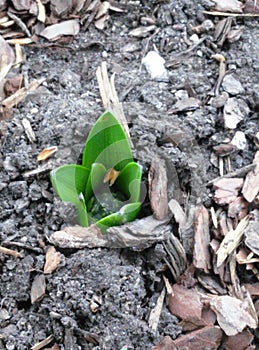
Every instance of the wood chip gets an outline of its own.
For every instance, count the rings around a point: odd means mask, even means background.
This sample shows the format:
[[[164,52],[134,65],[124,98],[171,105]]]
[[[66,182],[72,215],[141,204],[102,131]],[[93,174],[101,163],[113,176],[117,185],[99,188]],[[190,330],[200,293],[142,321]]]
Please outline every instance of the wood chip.
[[[30,38],[17,38],[15,39],[11,39],[7,40],[8,43],[14,45],[18,44],[21,45],[27,45],[32,43],[34,41]]]
[[[176,316],[183,320],[193,322],[191,323],[201,325],[202,311],[203,305],[201,301],[198,292],[194,288],[188,289],[181,285],[175,284],[174,283],[173,287],[173,294],[169,295],[168,302],[168,306],[171,313]]]
[[[149,192],[150,204],[153,211],[154,215],[157,220],[163,220],[167,217],[168,213],[168,208],[167,185],[167,176],[165,162],[164,160],[156,156],[152,161],[148,176],[149,188]]]
[[[209,225],[209,215],[207,209],[203,206],[196,212],[194,231],[194,253],[193,260],[194,266],[203,270],[208,273],[211,267],[210,260],[211,259],[209,249],[210,240]]]
[[[51,246],[47,251],[46,256],[46,261],[44,267],[44,274],[51,274],[58,266],[61,260],[61,255],[60,253],[56,251],[55,247]]]
[[[17,69],[22,62],[23,64],[23,56],[21,46],[20,44],[15,44],[15,51],[16,59],[14,65]]]
[[[168,206],[170,210],[173,215],[175,220],[179,225],[180,228],[183,228],[187,221],[187,217],[184,211],[180,205],[175,199],[171,199],[168,204]]]
[[[173,340],[168,336],[165,337],[162,342],[155,346],[152,350],[175,350],[180,349],[193,350],[197,350],[206,349],[215,350],[219,349],[223,333],[219,327],[213,326],[207,326],[197,330],[189,333],[180,337],[175,340]]]
[[[243,179],[237,178],[232,178],[230,179],[226,178],[222,178],[214,182],[213,187],[215,191],[214,199],[217,204],[222,205],[228,204],[235,200],[238,195],[238,191],[242,188],[243,184]]]
[[[130,247],[134,247],[135,250],[142,250],[155,243],[156,242],[162,241],[168,238],[168,227],[166,226],[169,220],[159,221],[151,216],[128,223],[121,226],[110,227],[107,231],[106,235],[102,234],[99,228],[94,225],[87,227],[76,226],[63,228],[64,230],[55,232],[49,237],[49,241],[53,244],[62,248],[76,248],[78,249],[88,247],[88,248],[101,247],[123,248]]]
[[[224,349],[229,350],[239,350],[248,349],[248,347],[252,342],[254,338],[254,337],[249,330],[245,330],[244,331],[234,336],[229,336],[224,339],[223,344],[222,344]]]
[[[54,24],[45,28],[40,34],[40,35],[49,40],[53,41],[64,35],[69,35],[74,36],[78,34],[80,29],[80,26],[78,20],[74,19],[76,20],[69,20]]]
[[[242,191],[242,193],[246,200],[251,203],[256,197],[258,195],[259,189],[259,151],[257,151],[255,155],[253,164],[257,165],[256,166],[253,170],[248,173],[246,177]]]
[[[29,120],[25,118],[22,119],[22,124],[24,128],[26,134],[30,142],[33,143],[36,141],[36,137],[34,132],[32,128]]]
[[[229,204],[228,211],[228,217],[230,217],[238,220],[239,221],[245,217],[248,213],[248,207],[249,203],[242,197],[237,197],[234,201]]]
[[[222,241],[218,250],[216,254],[217,254],[217,267],[221,266],[228,256],[230,254],[235,250],[240,243],[245,230],[249,222],[249,216],[246,216],[245,218],[240,221],[235,230],[233,230],[229,231]]]
[[[155,307],[151,310],[148,322],[149,327],[154,331],[158,330],[157,329],[160,318],[161,313],[165,297],[165,289],[164,287],[160,295],[157,300]]]
[[[254,219],[255,220],[251,220],[246,228],[244,233],[245,235],[245,244],[252,252],[258,256],[259,256],[259,216],[258,218],[259,215],[257,214]],[[255,211],[255,212],[259,213],[257,212],[259,211]],[[253,213],[252,211],[251,214]]]
[[[250,312],[247,304],[245,301],[229,296],[217,296],[210,299],[210,304],[217,316],[217,320],[219,324],[222,329],[228,336],[232,336],[242,332],[245,327],[248,326],[254,329],[257,327],[257,321],[254,317]]]
[[[34,80],[29,84],[28,88],[24,88],[26,87],[20,89],[15,93],[1,102],[2,105],[7,108],[11,108],[15,106],[25,98],[28,93],[37,89],[39,85],[41,85],[44,80],[45,82],[45,79],[43,78],[38,80]]]
[[[14,53],[12,49],[4,39],[0,36],[0,82],[2,81],[10,69],[15,59]]]
[[[36,276],[32,284],[31,291],[31,303],[33,304],[40,300],[44,297],[45,293],[46,286],[45,277],[43,274]]]

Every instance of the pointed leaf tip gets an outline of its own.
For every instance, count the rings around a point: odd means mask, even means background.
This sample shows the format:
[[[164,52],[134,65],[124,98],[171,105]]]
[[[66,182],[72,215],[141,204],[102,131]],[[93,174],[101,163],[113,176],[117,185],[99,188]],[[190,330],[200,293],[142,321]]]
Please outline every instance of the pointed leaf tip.
[[[107,111],[101,115],[92,128],[87,139],[84,150],[82,164],[88,168],[90,168],[92,163],[102,163],[107,169],[114,168],[119,171],[123,169],[123,167],[133,160],[131,149],[128,139],[121,125],[111,112]]]

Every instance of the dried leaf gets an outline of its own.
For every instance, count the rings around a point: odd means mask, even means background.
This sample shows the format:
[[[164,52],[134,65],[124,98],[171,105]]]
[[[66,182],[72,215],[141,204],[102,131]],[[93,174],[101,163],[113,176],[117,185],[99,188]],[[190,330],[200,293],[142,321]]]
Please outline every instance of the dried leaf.
[[[94,23],[96,28],[100,30],[104,30],[105,22],[108,20],[109,16],[110,15],[106,14],[96,20],[95,21]]]
[[[235,200],[238,194],[238,192],[242,187],[243,183],[243,179],[239,178],[232,178],[230,179],[226,178],[222,178],[214,182],[213,187],[215,191],[214,199],[217,204],[222,205],[228,204]]]
[[[51,274],[58,266],[61,260],[61,255],[60,253],[56,251],[55,247],[51,246],[48,250],[46,254],[46,261],[44,267],[44,274]]]
[[[257,151],[254,158],[253,164],[256,164],[256,167],[251,171],[247,174],[244,185],[242,191],[242,193],[247,201],[251,203],[255,198],[258,194],[259,190],[259,151]]]
[[[245,218],[240,221],[235,230],[233,230],[229,231],[222,241],[218,250],[216,254],[217,254],[217,267],[221,266],[229,254],[233,252],[239,244],[242,238],[245,229],[248,224],[249,220],[249,218],[247,215]]]
[[[23,80],[23,79],[22,75],[19,75],[12,78],[6,79],[5,86],[4,84],[4,89],[6,96],[10,96],[12,95],[21,88]]]
[[[40,34],[40,35],[49,40],[55,40],[59,38],[60,36],[65,35],[69,35],[74,36],[78,34],[80,29],[79,23],[78,20],[69,20],[56,24],[54,24],[50,26],[45,28]]]
[[[40,22],[45,23],[46,19],[46,11],[44,6],[41,1],[42,0],[36,0],[38,8],[38,14],[37,18]]]
[[[106,15],[108,12],[110,7],[110,3],[107,1],[103,1],[100,5],[98,9],[98,11],[95,17],[97,20],[102,17]]]
[[[37,160],[40,161],[48,159],[50,156],[56,152],[58,148],[55,146],[51,147],[50,147],[43,149],[37,157]]]
[[[129,36],[137,37],[142,38],[146,37],[157,28],[155,25],[150,25],[152,26],[146,26],[148,27],[141,26],[132,30],[129,32]]]
[[[245,327],[248,326],[255,329],[257,326],[257,322],[251,314],[250,314],[247,302],[230,296],[219,296],[213,297],[210,301],[210,305],[215,312],[217,316],[217,320],[219,324],[222,329],[228,336],[232,336],[242,332]]]
[[[112,168],[108,170],[104,178],[104,183],[110,182],[109,183],[109,185],[112,186],[115,182],[120,173],[120,171],[116,171],[116,170]]]
[[[209,215],[207,209],[203,206],[197,211],[195,219],[194,236],[194,245],[193,262],[195,267],[202,269],[207,273],[211,267],[210,260],[211,259],[209,249],[210,238],[209,227]]]
[[[37,275],[34,280],[32,284],[31,291],[31,303],[33,304],[43,298],[45,294],[46,285],[45,276],[43,275]]]

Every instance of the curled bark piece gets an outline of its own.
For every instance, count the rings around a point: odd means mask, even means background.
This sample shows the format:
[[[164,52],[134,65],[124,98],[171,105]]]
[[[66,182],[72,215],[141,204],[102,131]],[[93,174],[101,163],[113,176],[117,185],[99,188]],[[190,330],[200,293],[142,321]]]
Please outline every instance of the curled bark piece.
[[[157,157],[152,161],[150,169],[148,178],[149,186],[149,194],[151,207],[154,213],[154,215],[158,220],[162,220],[166,218],[168,213],[168,208],[167,185],[167,176],[166,172],[165,161]]]
[[[165,240],[167,238],[168,234],[167,226],[168,220],[159,221],[151,216],[128,223],[121,226],[115,226],[108,229],[106,235],[102,234],[100,229],[95,224],[88,227],[76,226],[64,228],[64,230],[55,232],[48,238],[51,243],[62,248],[71,248],[80,249],[85,247],[92,248],[102,247],[121,248],[133,247],[138,250],[143,250],[156,242]]]

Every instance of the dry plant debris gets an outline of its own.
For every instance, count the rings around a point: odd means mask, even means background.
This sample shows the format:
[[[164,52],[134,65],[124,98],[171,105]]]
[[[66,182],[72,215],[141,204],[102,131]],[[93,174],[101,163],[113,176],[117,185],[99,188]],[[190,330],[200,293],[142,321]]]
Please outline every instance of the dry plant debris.
[[[213,180],[207,185],[213,185],[213,204],[211,208],[200,205],[182,207],[174,198],[169,201],[166,175],[167,171],[166,163],[159,158],[154,159],[151,165],[149,183],[151,205],[154,215],[125,225],[119,228],[110,228],[104,237],[94,225],[84,230],[79,226],[66,228],[51,235],[49,239],[52,244],[61,248],[107,247],[118,248],[130,248],[141,251],[160,241],[168,255],[164,260],[173,277],[171,285],[165,277],[165,285],[149,318],[149,325],[153,330],[157,329],[162,310],[165,303],[173,314],[179,318],[186,334],[173,341],[168,335],[153,350],[160,350],[185,348],[193,350],[205,348],[216,349],[221,345],[230,350],[253,349],[254,331],[258,325],[259,297],[259,283],[243,284],[238,271],[243,267],[258,279],[259,243],[258,228],[259,216],[258,204],[259,180],[259,150],[255,155],[253,164],[233,171],[227,166],[230,155],[238,151],[238,147],[229,141],[213,147],[213,153],[221,165],[219,178]],[[40,79],[28,83],[22,75],[7,76],[13,65],[19,66],[24,60],[21,46],[28,44],[44,45],[44,40],[62,42],[64,36],[73,37],[93,23],[98,29],[103,30],[110,11],[122,12],[127,10],[120,3],[96,0],[66,1],[12,1],[1,3],[0,34],[0,83],[4,85],[4,89],[0,91],[0,115],[4,116],[25,98],[27,93],[36,89],[44,81]],[[250,107],[241,99],[234,96],[244,91],[241,83],[230,74],[226,74],[228,68],[226,57],[220,53],[210,56],[219,62],[218,77],[215,85],[210,94],[210,103],[213,107],[222,108],[224,125],[231,132],[250,114]],[[216,25],[210,20],[192,29],[197,34],[207,33],[208,28],[214,29],[214,42],[218,48],[238,40],[243,35],[244,26],[235,27],[234,17],[243,16],[258,16],[258,5],[257,1],[215,0],[214,12],[203,12],[211,15],[228,17],[219,21]],[[102,100],[105,107],[113,110],[123,124],[129,137],[127,122],[117,95],[114,84],[114,75],[109,79],[106,63],[97,69],[97,77]],[[44,297],[46,286],[45,274],[52,274],[58,267],[62,257],[55,247],[50,247],[46,253],[46,261],[43,274],[36,276],[31,286],[31,303],[35,304]],[[173,104],[169,114],[199,110],[202,106],[202,101],[195,95],[195,91],[189,86],[189,95]],[[140,26],[130,31],[129,35],[136,38],[150,37],[159,31],[157,23],[148,17],[148,26]],[[208,38],[204,36],[188,49],[166,63],[167,68],[174,66],[186,60]],[[22,124],[29,142],[33,144],[36,140],[35,135],[28,119],[23,119]],[[38,161],[45,161],[57,150],[56,146],[45,148],[38,156]],[[89,306],[92,313],[97,313],[102,303],[101,299],[94,295]],[[52,168],[50,163],[24,174],[25,177],[34,176]],[[23,254],[0,246],[0,253],[18,257],[23,257]],[[188,229],[192,236],[188,243],[192,254],[188,251],[188,265],[184,241]],[[52,335],[31,348],[35,350],[48,345],[53,339]],[[168,207],[173,215],[175,225],[174,232],[169,224],[170,218]],[[131,42],[124,50],[129,52],[139,47]],[[106,180],[111,184],[116,174],[109,173]],[[258,149],[258,135],[254,135],[255,145]],[[226,92],[219,93],[222,86]],[[58,348],[57,344],[52,346],[53,350]],[[10,46],[15,45],[14,50]]]

